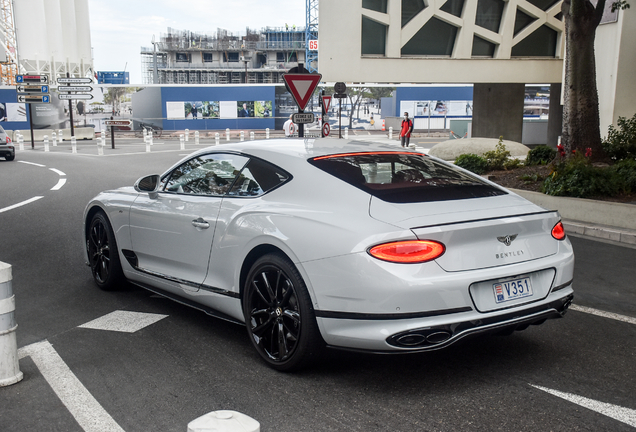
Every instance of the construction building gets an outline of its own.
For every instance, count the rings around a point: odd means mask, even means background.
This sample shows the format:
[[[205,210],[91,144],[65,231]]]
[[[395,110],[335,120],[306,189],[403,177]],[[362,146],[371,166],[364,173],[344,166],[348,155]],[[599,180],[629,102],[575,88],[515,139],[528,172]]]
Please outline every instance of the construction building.
[[[259,31],[255,31],[248,28],[245,35],[236,35],[220,28],[214,35],[187,31],[181,31],[168,28],[167,34],[161,34],[159,41],[152,41],[153,47],[141,47],[142,79],[143,84],[232,84],[283,83],[282,75],[299,63],[305,63],[305,29],[291,26],[283,28],[265,28]]]

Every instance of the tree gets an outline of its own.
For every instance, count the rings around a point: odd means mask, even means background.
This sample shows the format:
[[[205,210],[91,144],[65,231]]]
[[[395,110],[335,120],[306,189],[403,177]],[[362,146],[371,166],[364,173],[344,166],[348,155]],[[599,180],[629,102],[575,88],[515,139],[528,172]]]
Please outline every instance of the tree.
[[[594,49],[595,33],[600,22],[605,8],[606,0],[598,0],[596,7],[588,0],[563,0],[562,11],[564,15],[567,53],[565,61],[564,101],[563,114],[562,143],[568,155],[574,150],[585,153],[587,149],[591,149],[591,158],[596,161],[605,159],[605,154],[601,145],[599,111]],[[624,0],[612,2],[612,10],[629,8],[629,4]]]

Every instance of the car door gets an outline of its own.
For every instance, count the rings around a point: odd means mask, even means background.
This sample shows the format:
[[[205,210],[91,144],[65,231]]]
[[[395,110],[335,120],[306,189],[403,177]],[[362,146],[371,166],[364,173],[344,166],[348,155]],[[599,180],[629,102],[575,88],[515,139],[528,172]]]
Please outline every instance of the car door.
[[[212,153],[191,158],[171,171],[162,180],[162,185],[156,198],[146,194],[139,194],[130,210],[130,228],[132,248],[136,256],[139,270],[160,277],[180,283],[182,288],[188,290],[198,290],[206,275],[218,214],[223,197],[231,188],[239,172],[249,159],[235,154]]]

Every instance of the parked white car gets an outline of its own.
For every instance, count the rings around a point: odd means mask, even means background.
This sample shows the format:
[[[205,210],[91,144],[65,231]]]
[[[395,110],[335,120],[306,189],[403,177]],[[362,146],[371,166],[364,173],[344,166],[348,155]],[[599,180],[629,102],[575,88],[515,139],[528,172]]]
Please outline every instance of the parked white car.
[[[386,353],[418,352],[443,348],[469,335],[487,332],[509,332],[562,316],[572,301],[574,255],[556,210],[546,210],[489,181],[433,157],[387,145],[335,139],[288,139],[247,142],[211,147],[192,153],[162,174],[143,177],[134,186],[103,192],[90,201],[84,213],[85,257],[99,288],[114,289],[126,280],[219,317],[246,325],[249,338],[265,362],[279,370],[297,369],[312,361],[323,347]]]
[[[13,161],[15,158],[15,148],[13,144],[11,139],[3,128],[0,125],[0,157],[4,157],[8,161]]]

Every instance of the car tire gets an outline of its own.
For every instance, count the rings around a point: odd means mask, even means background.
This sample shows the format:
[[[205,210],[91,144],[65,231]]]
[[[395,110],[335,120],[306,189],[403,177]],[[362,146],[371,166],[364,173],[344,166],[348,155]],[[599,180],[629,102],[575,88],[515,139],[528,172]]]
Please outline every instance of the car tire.
[[[5,156],[5,159],[8,161],[13,161],[15,159],[15,155],[11,155],[9,156]]]
[[[243,308],[248,335],[257,351],[269,366],[280,371],[290,371],[302,369],[316,360],[322,350],[323,342],[319,332],[311,300],[304,282],[298,271],[291,261],[284,254],[266,254],[255,262],[248,273],[243,293]]]
[[[89,259],[89,263],[94,280],[100,289],[108,291],[116,289],[123,283],[124,277],[119,256],[115,237],[111,226],[105,214],[101,212],[98,212],[92,217],[87,235],[87,250]]]

